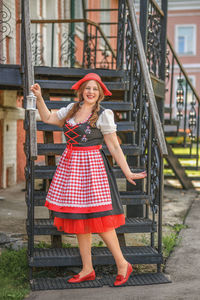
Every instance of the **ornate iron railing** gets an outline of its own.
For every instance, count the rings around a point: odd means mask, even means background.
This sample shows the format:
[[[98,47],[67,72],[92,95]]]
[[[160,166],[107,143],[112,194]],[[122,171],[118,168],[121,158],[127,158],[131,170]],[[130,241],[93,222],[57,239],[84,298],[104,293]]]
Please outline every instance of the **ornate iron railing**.
[[[98,24],[87,19],[71,19],[73,20],[62,19],[58,20],[31,20],[31,32],[32,48],[33,64],[37,66],[49,66],[53,67],[57,66],[64,67],[72,67],[95,68],[116,69],[116,55],[107,38]],[[77,25],[84,24],[84,30]]]
[[[117,63],[117,69],[123,69],[127,71],[127,81],[129,85],[126,101],[130,101],[134,104],[131,118],[137,122],[138,128],[136,135],[133,134],[132,142],[140,145],[142,153],[140,157],[139,165],[147,169],[148,177],[147,175],[146,190],[147,194],[151,196],[151,211],[150,213],[148,205],[146,207],[146,218],[151,214],[154,221],[156,218],[156,213],[158,213],[158,251],[162,253],[162,204],[163,182],[163,155],[167,155],[167,151],[163,129],[160,119],[163,118],[162,114],[159,115],[156,101],[152,85],[149,71],[155,76],[163,79],[163,74],[161,70],[165,65],[165,54],[162,58],[162,51],[164,47],[158,48],[157,47],[163,37],[160,28],[161,17],[163,17],[162,22],[165,18],[164,13],[151,1],[142,1],[142,3],[146,2],[146,12],[149,11],[146,15],[146,28],[141,37],[137,22],[134,6],[131,0],[119,0],[118,28]],[[151,245],[154,246],[154,234],[151,235]],[[163,105],[164,99],[164,94],[161,102],[160,100],[160,105]]]
[[[182,136],[181,143],[184,147],[189,146],[191,154],[196,154],[196,168],[199,169],[199,163],[200,129],[200,97],[197,92],[194,86],[185,69],[179,59],[172,45],[168,39],[167,43],[168,47],[167,52],[167,70],[166,68],[167,76],[167,90],[166,97],[168,100],[169,119],[169,123],[173,124],[173,121],[177,121],[177,137]]]
[[[6,45],[4,45],[6,38],[11,32],[11,26],[9,22],[11,19],[11,12],[9,8],[1,0],[0,7],[0,63],[7,63],[6,51],[3,51],[6,49]]]

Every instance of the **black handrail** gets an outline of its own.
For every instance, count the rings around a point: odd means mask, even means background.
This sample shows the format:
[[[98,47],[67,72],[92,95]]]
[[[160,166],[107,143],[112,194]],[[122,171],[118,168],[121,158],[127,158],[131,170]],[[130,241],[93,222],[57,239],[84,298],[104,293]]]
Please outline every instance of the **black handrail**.
[[[170,112],[169,110],[170,118],[170,122],[172,122],[172,115],[173,113],[172,108],[174,101],[178,109],[178,113],[177,118],[178,118],[177,135],[178,137],[181,130],[183,131],[183,145],[186,146],[188,142],[187,136],[189,135],[190,141],[190,152],[192,155],[192,148],[194,143],[196,143],[196,168],[199,169],[199,156],[200,134],[200,97],[197,91],[191,81],[177,54],[168,38],[167,40],[167,44],[169,48],[168,54],[169,56],[171,50],[171,72],[170,71],[170,63],[168,57],[168,76],[169,78],[171,73],[171,75],[170,81],[168,77],[168,83],[170,86],[170,96],[169,94],[170,100]],[[176,92],[176,100],[173,96],[174,86],[174,73],[175,63],[179,69],[179,85]],[[189,89],[192,93],[192,100],[190,104],[191,106],[189,109],[188,97],[188,93]],[[183,77],[185,80],[185,94],[183,87]]]
[[[169,40],[168,38],[167,40],[167,44],[169,47],[172,53],[174,58],[180,69],[186,79],[188,84],[190,87],[190,88],[195,96],[198,102],[200,103],[200,97],[197,92],[195,88],[192,83],[187,74],[187,72],[180,61],[177,54],[170,41]]]

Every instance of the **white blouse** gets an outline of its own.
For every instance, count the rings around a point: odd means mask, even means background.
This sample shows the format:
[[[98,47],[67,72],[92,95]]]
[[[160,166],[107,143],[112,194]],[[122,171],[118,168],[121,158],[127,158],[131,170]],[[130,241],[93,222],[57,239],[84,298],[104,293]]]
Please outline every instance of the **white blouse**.
[[[99,117],[96,123],[97,128],[101,130],[102,134],[107,134],[111,133],[116,132],[117,128],[117,126],[115,123],[114,118],[114,114],[112,110],[110,109],[105,109],[99,116]],[[59,120],[61,120],[65,118],[68,112],[72,107],[74,103],[70,103],[68,106],[64,107],[57,111],[57,115]],[[72,118],[68,121],[73,125],[76,125],[74,118]]]

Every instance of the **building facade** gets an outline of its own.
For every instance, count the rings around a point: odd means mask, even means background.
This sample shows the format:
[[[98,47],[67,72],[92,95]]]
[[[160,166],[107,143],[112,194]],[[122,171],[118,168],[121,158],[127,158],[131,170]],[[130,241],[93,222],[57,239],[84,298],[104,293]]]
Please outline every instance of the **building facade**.
[[[168,0],[168,24],[167,35],[169,40],[173,46],[177,54],[179,59],[186,71],[190,80],[198,93],[200,93],[200,1],[196,0],[189,1],[183,0]],[[175,69],[174,79],[173,100],[173,117],[177,118],[176,117],[177,110],[176,103],[176,92],[178,83],[178,79],[180,75],[180,71],[176,63],[174,67]],[[168,86],[168,91],[166,94],[166,106],[170,105],[169,104],[170,92],[170,86]],[[188,101],[191,102],[192,100],[190,93],[188,90]],[[185,87],[185,82],[183,82],[184,93],[186,92]]]
[[[78,0],[30,0],[30,9],[31,19],[36,21],[31,24],[32,57],[34,65],[39,66],[67,67],[72,65],[76,67],[81,67],[83,42],[84,37],[83,30],[84,22],[78,22],[72,25],[66,20],[75,19],[83,19],[82,1]],[[25,155],[24,152],[25,132],[23,128],[24,115],[22,90],[7,90],[2,87],[0,90],[0,182],[0,188],[5,188],[24,180]],[[20,34],[21,4],[21,0],[7,0],[0,2],[1,19],[0,26],[0,65],[20,65],[21,57],[20,50],[21,44]],[[87,12],[87,18],[97,23],[104,23],[102,27],[108,37],[117,33],[117,25],[106,26],[105,22],[111,22],[117,12],[99,12],[98,16],[95,12]],[[86,8],[117,8],[118,4],[117,0],[106,1],[102,0],[93,1],[91,0],[85,0],[85,4]],[[52,20],[65,20],[65,23],[41,23],[45,19]],[[56,132],[54,141],[59,142],[64,138],[60,133]],[[39,142],[43,140],[43,135],[40,131],[37,137]],[[51,99],[54,100],[66,100],[64,97]],[[109,43],[114,44],[111,38]],[[38,158],[42,163],[42,159]]]

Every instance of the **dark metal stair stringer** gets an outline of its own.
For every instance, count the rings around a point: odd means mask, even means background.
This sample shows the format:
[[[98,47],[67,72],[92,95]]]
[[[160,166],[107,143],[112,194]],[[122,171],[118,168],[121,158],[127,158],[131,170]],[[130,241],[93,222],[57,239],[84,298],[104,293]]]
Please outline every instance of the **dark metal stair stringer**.
[[[187,189],[194,188],[194,187],[190,179],[187,175],[184,168],[180,163],[178,158],[177,157],[174,153],[170,145],[167,142],[168,155],[166,158],[167,161],[169,165],[175,174],[177,178],[180,182],[184,189]]]

